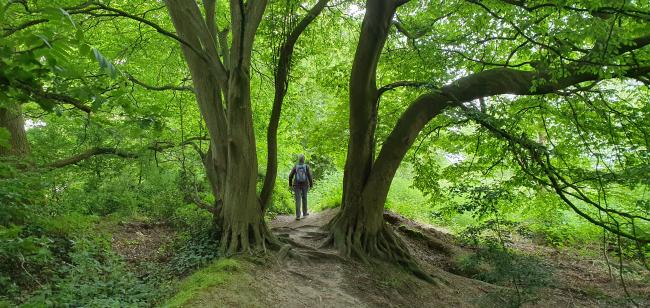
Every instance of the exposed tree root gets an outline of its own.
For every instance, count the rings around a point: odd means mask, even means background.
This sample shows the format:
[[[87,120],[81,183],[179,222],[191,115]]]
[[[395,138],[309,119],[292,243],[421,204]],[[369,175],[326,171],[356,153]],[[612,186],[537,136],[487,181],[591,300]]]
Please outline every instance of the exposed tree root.
[[[438,238],[442,234],[438,231],[424,228],[396,213],[385,211],[383,214],[384,220],[390,224],[401,233],[409,238],[424,242],[428,248],[438,251],[450,256],[457,253],[457,249],[455,246],[448,244],[449,238],[447,242]]]
[[[278,257],[281,261],[289,257],[296,259],[305,260],[312,260],[335,259],[341,262],[346,260],[339,255],[334,253],[329,253],[307,245],[301,243],[290,238],[288,234],[278,234],[278,238],[281,242],[285,243],[282,247],[278,253]]]
[[[376,231],[369,228],[364,224],[360,222],[353,222],[339,214],[326,227],[329,231],[329,235],[322,244],[322,247],[332,246],[337,249],[342,256],[356,258],[365,263],[370,263],[377,259],[397,264],[413,274],[417,277],[432,283],[436,282],[432,276],[423,271],[409,252],[404,242],[395,234],[391,228],[384,223],[377,227]]]
[[[268,249],[277,250],[282,247],[282,243],[271,233],[263,219],[256,223],[241,222],[233,223],[224,223],[221,235],[221,239],[220,250],[227,255],[232,255],[241,252],[247,252],[251,254],[255,251],[267,252]]]

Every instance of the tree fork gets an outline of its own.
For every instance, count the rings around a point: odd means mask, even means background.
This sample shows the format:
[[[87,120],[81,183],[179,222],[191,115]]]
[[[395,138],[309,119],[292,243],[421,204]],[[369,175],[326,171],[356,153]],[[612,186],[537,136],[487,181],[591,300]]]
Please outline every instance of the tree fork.
[[[229,54],[229,67],[225,67],[219,55],[215,34],[214,9],[213,1],[207,2],[205,18],[195,1],[167,0],[165,2],[179,37],[186,43],[180,45],[192,76],[198,105],[209,132],[211,141],[210,150],[204,161],[204,165],[216,199],[214,221],[221,238],[221,250],[228,254],[250,251],[260,248],[265,251],[268,245],[275,247],[277,241],[267,228],[256,192],[257,160],[250,95],[250,64],[252,47],[256,31],[267,3],[265,0],[249,1],[244,6],[242,2],[231,1],[231,20],[232,42]]]

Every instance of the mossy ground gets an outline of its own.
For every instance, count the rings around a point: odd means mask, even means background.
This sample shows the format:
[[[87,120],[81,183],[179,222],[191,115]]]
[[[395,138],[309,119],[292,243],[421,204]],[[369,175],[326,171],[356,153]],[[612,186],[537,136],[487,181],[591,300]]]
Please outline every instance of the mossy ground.
[[[191,307],[193,303],[210,293],[214,287],[226,284],[232,284],[233,280],[240,281],[244,277],[248,276],[244,270],[245,268],[240,261],[233,259],[219,259],[208,266],[196,272],[182,280],[177,287],[178,292],[171,298],[163,304],[163,307]]]

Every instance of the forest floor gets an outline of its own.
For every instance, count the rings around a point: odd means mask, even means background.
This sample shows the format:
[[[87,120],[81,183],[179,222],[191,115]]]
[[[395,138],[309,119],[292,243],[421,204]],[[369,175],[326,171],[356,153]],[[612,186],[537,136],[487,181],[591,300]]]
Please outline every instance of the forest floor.
[[[201,307],[507,307],[621,307],[637,305],[644,308],[650,305],[650,278],[647,271],[639,271],[640,275],[626,277],[626,287],[635,302],[628,300],[618,278],[618,273],[612,264],[613,278],[609,274],[604,261],[567,249],[560,250],[524,241],[516,242],[513,249],[528,259],[518,259],[514,262],[518,275],[509,276],[499,272],[493,263],[480,262],[469,271],[463,262],[477,253],[471,248],[462,246],[456,237],[442,229],[408,220],[399,215],[387,212],[385,218],[405,242],[424,270],[436,278],[437,283],[430,284],[388,264],[363,264],[338,257],[335,251],[319,248],[320,242],[316,239],[322,232],[321,228],[335,214],[335,210],[327,210],[297,221],[291,216],[277,216],[269,225],[279,237],[288,238],[295,243],[290,253],[305,257],[279,257],[275,255],[263,257],[238,256],[232,263],[218,261],[206,271],[195,274],[184,280],[193,279],[191,290],[182,290],[164,306]],[[117,227],[113,236],[113,248],[129,262],[166,258],[160,248],[169,243],[170,229],[166,226],[127,223]]]

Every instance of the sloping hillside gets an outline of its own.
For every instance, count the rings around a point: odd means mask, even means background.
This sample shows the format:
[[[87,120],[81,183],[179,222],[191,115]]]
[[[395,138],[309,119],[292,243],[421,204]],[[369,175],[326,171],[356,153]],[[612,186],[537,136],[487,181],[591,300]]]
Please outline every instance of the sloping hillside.
[[[233,259],[222,259],[185,279],[179,287],[179,292],[165,305],[187,307],[470,307],[477,306],[498,307],[524,305],[528,306],[555,307],[634,306],[633,302],[626,300],[624,291],[616,280],[610,280],[608,274],[592,260],[532,244],[522,248],[520,259],[516,259],[510,266],[524,276],[514,274],[510,278],[500,267],[487,260],[475,264],[469,261],[477,254],[471,249],[458,246],[454,237],[433,227],[413,222],[393,213],[386,213],[385,217],[405,241],[424,269],[436,278],[436,283],[430,284],[387,264],[364,264],[342,259],[333,251],[319,248],[323,225],[335,214],[334,210],[313,214],[306,219],[295,221],[291,216],[279,216],[270,223],[274,232],[293,244],[291,248],[269,257],[240,256]],[[650,287],[640,281],[649,277],[641,277],[634,281],[627,281],[627,288],[639,306],[649,304],[643,294],[650,294]],[[517,282],[517,277],[523,277],[528,283]],[[495,282],[488,283],[474,278]],[[537,284],[529,284],[538,280],[542,281]]]

